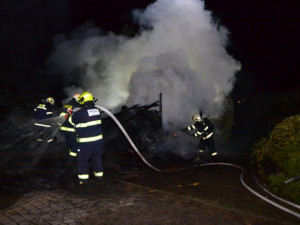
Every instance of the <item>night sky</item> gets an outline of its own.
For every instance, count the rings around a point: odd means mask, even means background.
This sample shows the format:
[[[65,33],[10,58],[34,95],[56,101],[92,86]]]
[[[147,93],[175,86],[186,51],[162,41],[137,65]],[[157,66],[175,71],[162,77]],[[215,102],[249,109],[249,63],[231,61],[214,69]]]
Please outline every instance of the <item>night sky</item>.
[[[100,28],[105,32],[112,31],[117,34],[129,28],[137,32],[138,27],[132,20],[131,13],[133,9],[142,9],[154,1],[146,0],[126,0],[122,1],[112,0],[108,1],[94,0],[2,0],[0,4],[0,22],[1,30],[0,41],[1,45],[0,58],[1,91],[7,99],[13,99],[17,96],[22,96],[28,101],[37,101],[49,95],[59,99],[64,97],[61,91],[64,85],[59,76],[51,76],[46,73],[45,62],[51,52],[55,35],[62,33],[69,34],[80,25],[89,22]],[[206,8],[212,12],[214,19],[229,30],[231,43],[228,47],[228,52],[242,64],[242,69],[237,75],[237,81],[233,91],[234,96],[248,97],[267,92],[279,92],[299,89],[299,30],[300,14],[295,0],[280,1],[276,0],[227,0],[205,0]]]

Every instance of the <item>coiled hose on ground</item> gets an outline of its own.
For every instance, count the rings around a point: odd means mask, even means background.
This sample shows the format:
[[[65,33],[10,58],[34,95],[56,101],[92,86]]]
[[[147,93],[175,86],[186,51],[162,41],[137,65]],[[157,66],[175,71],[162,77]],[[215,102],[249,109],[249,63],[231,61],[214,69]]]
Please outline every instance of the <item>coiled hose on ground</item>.
[[[217,165],[225,166],[229,166],[233,167],[238,168],[242,171],[240,177],[240,181],[245,188],[258,197],[268,203],[296,217],[300,218],[300,214],[289,209],[263,196],[252,189],[245,183],[243,178],[244,172],[244,168],[240,166],[235,164],[218,162],[219,163],[209,163],[201,164],[197,167],[212,166],[219,166]],[[158,172],[168,173],[172,172],[176,172],[184,170],[191,168],[191,167],[182,168],[174,170],[162,170],[155,167],[148,162],[143,156],[137,148],[124,128],[118,120],[110,111],[105,108],[101,106],[96,105],[96,107],[103,111],[113,119],[127,139],[134,150],[143,162],[152,169]],[[282,199],[270,193],[270,195],[300,210],[300,206]],[[260,185],[264,190],[265,191],[269,193],[269,192]]]

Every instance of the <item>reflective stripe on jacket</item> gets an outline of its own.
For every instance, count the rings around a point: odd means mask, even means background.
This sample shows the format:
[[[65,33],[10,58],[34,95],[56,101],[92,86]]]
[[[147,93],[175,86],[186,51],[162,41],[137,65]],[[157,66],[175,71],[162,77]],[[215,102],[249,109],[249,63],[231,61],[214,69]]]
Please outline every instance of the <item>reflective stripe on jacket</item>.
[[[36,120],[40,120],[50,118],[52,117],[52,110],[53,108],[51,104],[47,103],[43,104],[39,104],[35,109],[34,107],[34,116]]]
[[[197,129],[196,135],[195,135],[196,137],[201,135],[204,140],[205,140],[209,138],[213,135],[214,125],[210,122],[208,118],[204,117],[202,121],[198,122],[197,121],[194,125]]]
[[[79,110],[69,117],[69,123],[73,125],[77,133],[77,142],[80,143],[91,143],[102,140],[103,139],[101,123],[102,123],[101,119],[100,110],[97,108],[93,106],[94,107],[87,108],[83,108]]]
[[[68,127],[62,126],[60,128],[61,131],[74,132],[76,132],[75,128]]]
[[[196,130],[196,132],[192,135],[195,137],[202,137],[204,141],[205,140],[209,138],[213,135],[213,131],[215,127],[214,126],[210,121],[209,119],[205,117],[202,121],[197,122],[193,125],[187,127],[188,131],[192,131]]]
[[[60,117],[64,117],[65,115],[69,115],[68,110],[69,109],[74,110],[75,108],[79,108],[80,106],[74,98],[72,98],[69,102],[62,107],[62,110],[60,114]],[[73,125],[69,123],[70,122],[66,119],[60,128],[60,131],[65,132],[76,132],[76,131]]]

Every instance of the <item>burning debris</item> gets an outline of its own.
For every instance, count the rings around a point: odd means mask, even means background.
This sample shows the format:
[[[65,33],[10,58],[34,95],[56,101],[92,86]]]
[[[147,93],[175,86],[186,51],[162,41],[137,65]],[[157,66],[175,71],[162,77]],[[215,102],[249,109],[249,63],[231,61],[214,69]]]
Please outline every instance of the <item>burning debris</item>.
[[[33,119],[17,128],[13,125],[1,133],[1,144],[2,146],[0,164],[1,170],[1,186],[13,186],[17,188],[31,189],[29,188],[54,188],[61,181],[75,174],[74,168],[68,167],[66,163],[68,154],[65,150],[65,145],[63,137],[58,130],[63,118],[56,116],[46,119],[48,123],[53,124],[52,129],[47,129],[43,135],[45,137],[51,137],[56,136],[56,142],[38,142],[36,139],[36,132]],[[175,136],[162,130],[162,124],[161,111],[156,107],[159,107],[159,101],[152,104],[143,106],[135,105],[131,107],[123,106],[119,112],[115,114],[116,117],[124,127],[143,156],[151,163],[160,168],[166,168],[183,160],[175,154],[174,150],[176,141],[174,139],[178,139],[179,135]],[[111,169],[123,167],[141,167],[145,166],[137,156],[133,150],[129,143],[114,122],[105,113],[102,120],[104,133],[104,167]]]

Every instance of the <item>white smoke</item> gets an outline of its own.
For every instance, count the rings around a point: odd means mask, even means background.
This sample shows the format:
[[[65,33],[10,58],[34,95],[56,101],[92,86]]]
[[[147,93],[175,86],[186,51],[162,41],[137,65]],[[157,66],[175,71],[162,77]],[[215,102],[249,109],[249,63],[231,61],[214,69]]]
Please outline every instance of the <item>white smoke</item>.
[[[152,29],[142,31],[137,37],[130,38],[113,34],[102,35],[100,29],[89,26],[82,27],[72,34],[71,38],[67,39],[63,34],[56,38],[55,50],[48,62],[66,76],[78,76],[82,84],[78,91],[89,91],[100,100],[96,103],[110,109],[116,109],[122,105],[147,104],[157,101],[161,92],[163,99],[163,117],[165,127],[170,122],[179,126],[188,124],[192,115],[202,109],[205,114],[216,116],[221,113],[224,106],[224,97],[232,90],[235,74],[240,68],[240,64],[229,55],[225,49],[228,43],[228,30],[213,23],[210,12],[205,10],[203,1],[197,0],[158,0],[143,11],[135,11],[134,16],[142,25]]]

